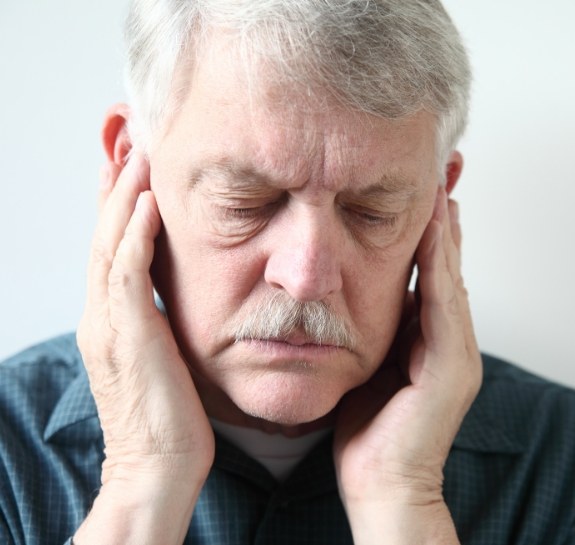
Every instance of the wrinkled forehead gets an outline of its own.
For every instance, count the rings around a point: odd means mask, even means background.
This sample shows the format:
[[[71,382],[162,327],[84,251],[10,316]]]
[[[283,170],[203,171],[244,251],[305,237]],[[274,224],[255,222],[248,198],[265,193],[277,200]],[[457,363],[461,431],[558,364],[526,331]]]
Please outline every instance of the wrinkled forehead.
[[[329,178],[350,177],[352,173],[387,170],[408,171],[405,177],[417,177],[417,172],[428,171],[434,167],[435,117],[423,111],[399,119],[387,119],[353,109],[341,103],[331,91],[312,81],[301,81],[288,86],[274,77],[276,73],[263,59],[258,62],[242,57],[235,46],[234,37],[220,32],[215,35],[186,77],[186,86],[182,85],[182,104],[171,125],[170,132],[177,131],[180,144],[185,143],[191,155],[198,155],[218,163],[245,163],[247,156],[260,169],[281,173],[289,177],[308,176],[323,169]]]
[[[350,146],[360,134],[366,135],[379,125],[386,125],[389,129],[402,128],[408,124],[412,117],[426,117],[425,123],[421,123],[419,129],[437,145],[437,116],[416,110],[405,116],[392,118],[365,112],[343,101],[337,90],[329,88],[321,78],[314,79],[305,55],[287,60],[288,66],[277,55],[270,57],[264,52],[253,53],[238,46],[238,37],[234,32],[216,29],[208,33],[201,47],[196,50],[198,55],[187,75],[187,81],[182,90],[193,96],[196,89],[203,88],[210,90],[208,96],[214,107],[217,100],[224,107],[233,103],[240,106],[242,113],[248,114],[255,120],[266,120],[278,126],[306,127],[309,133],[316,128],[328,127],[331,132],[348,138]],[[362,127],[359,131],[350,130],[351,126]]]

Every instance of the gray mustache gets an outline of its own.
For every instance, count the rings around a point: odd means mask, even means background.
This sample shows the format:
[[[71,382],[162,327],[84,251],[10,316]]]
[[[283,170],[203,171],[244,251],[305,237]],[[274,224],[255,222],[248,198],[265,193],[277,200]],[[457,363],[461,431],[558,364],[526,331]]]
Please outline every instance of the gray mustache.
[[[294,300],[282,292],[278,292],[262,302],[255,308],[250,310],[249,314],[235,330],[235,343],[245,340],[284,339],[295,331],[301,331],[309,338],[310,342],[321,345],[329,345],[342,347],[353,350],[355,343],[354,335],[346,321],[332,311],[327,303],[320,301],[301,302]]]

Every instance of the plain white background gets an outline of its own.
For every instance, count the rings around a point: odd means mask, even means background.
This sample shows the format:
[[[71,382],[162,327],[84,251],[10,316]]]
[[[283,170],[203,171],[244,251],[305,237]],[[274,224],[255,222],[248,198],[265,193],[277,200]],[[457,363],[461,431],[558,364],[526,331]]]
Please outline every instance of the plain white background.
[[[478,339],[483,350],[505,357],[533,371],[575,386],[575,262],[574,251],[575,219],[575,32],[575,3],[570,0],[505,0],[448,0],[444,3],[458,25],[470,50],[475,73],[474,96],[470,128],[461,146],[466,158],[466,169],[454,196],[460,201],[464,234],[464,273],[470,294]],[[107,107],[122,98],[122,27],[127,1],[78,2],[73,0],[34,0],[27,2],[3,1],[0,7],[0,284],[2,291],[0,310],[0,359],[32,343],[75,328],[83,308],[85,267],[92,230],[95,224],[98,169],[103,160],[99,139],[100,125]]]

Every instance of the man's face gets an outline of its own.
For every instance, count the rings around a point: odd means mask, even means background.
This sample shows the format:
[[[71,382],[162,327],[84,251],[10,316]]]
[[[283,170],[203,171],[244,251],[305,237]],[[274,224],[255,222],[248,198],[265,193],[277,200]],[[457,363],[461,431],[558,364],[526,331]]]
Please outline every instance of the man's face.
[[[198,69],[184,104],[150,158],[152,186],[165,227],[157,246],[156,280],[181,349],[198,379],[225,393],[243,413],[288,425],[311,421],[328,413],[346,392],[366,381],[383,361],[397,329],[412,268],[414,252],[433,210],[438,183],[433,118],[424,112],[395,123],[336,107],[326,110],[295,107],[300,99],[294,94],[292,108],[284,100],[273,104],[279,90],[256,81],[259,92],[251,95],[231,58],[223,51]],[[283,338],[235,341],[238,326],[251,316],[258,305],[278,293],[300,302],[321,302],[346,323],[354,341],[352,345],[320,344],[308,338],[300,326]]]

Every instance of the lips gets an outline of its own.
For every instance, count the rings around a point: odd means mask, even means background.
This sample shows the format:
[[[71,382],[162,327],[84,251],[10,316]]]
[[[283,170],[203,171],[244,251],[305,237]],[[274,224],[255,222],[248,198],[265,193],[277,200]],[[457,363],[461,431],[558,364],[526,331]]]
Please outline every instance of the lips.
[[[319,343],[311,339],[303,334],[294,334],[286,337],[275,338],[265,339],[260,339],[261,342],[280,342],[295,346],[301,346],[334,347],[329,343],[324,343],[326,344]]]
[[[304,336],[291,336],[284,338],[250,339],[242,342],[253,347],[260,353],[270,353],[279,356],[301,357],[319,355],[326,355],[343,349],[344,348],[331,344],[320,344]]]

